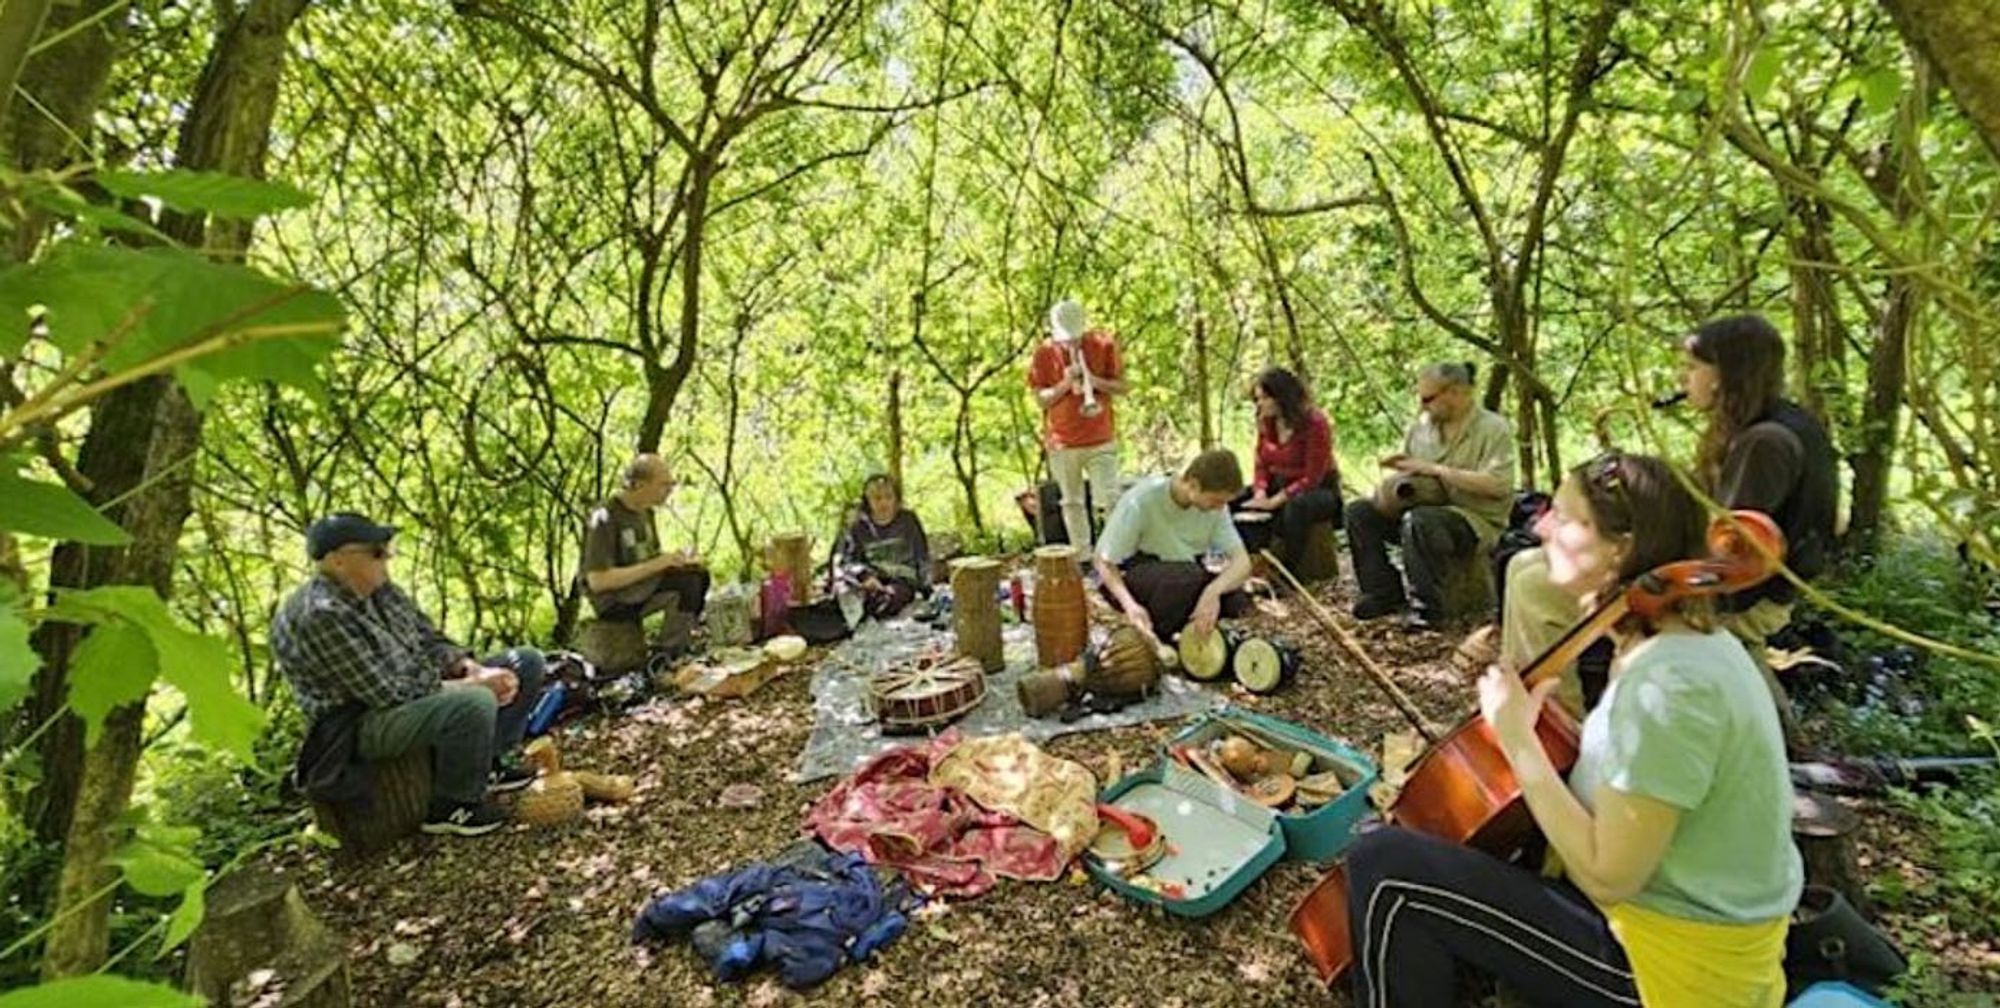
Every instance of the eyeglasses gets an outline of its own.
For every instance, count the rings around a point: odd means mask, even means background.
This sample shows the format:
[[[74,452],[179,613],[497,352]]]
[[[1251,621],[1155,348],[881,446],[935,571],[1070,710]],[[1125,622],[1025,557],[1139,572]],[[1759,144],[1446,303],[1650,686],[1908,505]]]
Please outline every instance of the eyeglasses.
[[[1427,406],[1446,393],[1447,389],[1440,389],[1427,395],[1419,392],[1418,396],[1421,405]]]
[[[388,560],[394,555],[390,546],[386,543],[376,543],[374,544],[356,544],[342,547],[335,552],[351,552],[364,553],[377,560]]]

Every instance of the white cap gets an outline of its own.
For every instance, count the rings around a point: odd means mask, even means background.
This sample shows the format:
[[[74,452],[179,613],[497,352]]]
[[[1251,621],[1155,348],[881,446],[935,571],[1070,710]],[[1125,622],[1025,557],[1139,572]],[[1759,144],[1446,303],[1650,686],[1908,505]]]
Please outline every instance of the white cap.
[[[1086,326],[1086,318],[1083,308],[1074,300],[1066,299],[1057,303],[1050,311],[1050,322],[1054,338],[1061,342],[1074,342],[1083,336]]]

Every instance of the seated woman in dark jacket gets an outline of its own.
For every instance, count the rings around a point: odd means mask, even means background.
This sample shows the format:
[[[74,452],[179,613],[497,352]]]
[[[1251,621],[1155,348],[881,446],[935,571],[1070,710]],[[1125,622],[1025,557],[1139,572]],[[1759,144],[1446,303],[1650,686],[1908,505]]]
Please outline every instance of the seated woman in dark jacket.
[[[885,618],[901,611],[919,594],[928,594],[930,559],[926,535],[918,515],[902,506],[900,488],[890,475],[878,473],[865,479],[862,501],[836,549],[837,576],[859,587],[864,593],[865,612],[872,617]]]
[[[1276,541],[1277,556],[1289,567],[1297,564],[1312,523],[1337,521],[1341,513],[1338,472],[1334,459],[1334,436],[1330,419],[1312,403],[1301,381],[1287,369],[1272,367],[1261,373],[1251,387],[1258,425],[1253,481],[1245,496],[1234,502],[1239,533],[1252,552]],[[1267,512],[1268,518],[1246,518],[1246,513]]]

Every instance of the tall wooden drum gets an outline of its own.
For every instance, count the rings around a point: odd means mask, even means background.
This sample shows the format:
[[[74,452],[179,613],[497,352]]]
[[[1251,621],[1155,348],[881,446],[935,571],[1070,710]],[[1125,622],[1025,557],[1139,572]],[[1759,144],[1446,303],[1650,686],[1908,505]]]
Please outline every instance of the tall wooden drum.
[[[952,592],[953,620],[957,653],[977,658],[985,672],[998,672],[1004,667],[1000,624],[1001,618],[997,597],[1001,568],[1000,562],[984,557],[966,557],[952,561],[950,584]]]
[[[812,541],[804,532],[788,532],[775,535],[767,547],[766,558],[767,565],[772,572],[785,572],[790,580],[792,605],[803,605],[812,601]]]
[[[1088,616],[1087,603],[1074,548],[1067,545],[1050,545],[1034,550],[1034,590],[1032,616],[1036,640],[1038,665],[1046,669],[1077,660],[1087,642]]]

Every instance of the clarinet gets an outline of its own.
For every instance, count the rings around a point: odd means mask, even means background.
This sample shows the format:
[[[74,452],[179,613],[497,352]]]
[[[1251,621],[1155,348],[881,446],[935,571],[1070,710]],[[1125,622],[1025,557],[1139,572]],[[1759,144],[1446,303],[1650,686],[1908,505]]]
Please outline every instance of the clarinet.
[[[1079,341],[1071,344],[1072,360],[1081,372],[1081,394],[1083,401],[1079,412],[1084,416],[1089,417],[1098,415],[1103,410],[1096,398],[1090,372]]]

